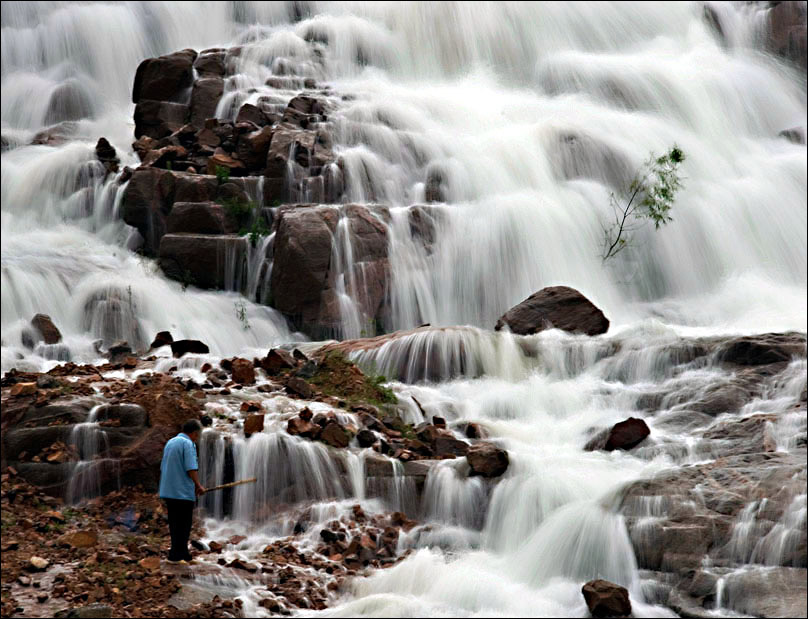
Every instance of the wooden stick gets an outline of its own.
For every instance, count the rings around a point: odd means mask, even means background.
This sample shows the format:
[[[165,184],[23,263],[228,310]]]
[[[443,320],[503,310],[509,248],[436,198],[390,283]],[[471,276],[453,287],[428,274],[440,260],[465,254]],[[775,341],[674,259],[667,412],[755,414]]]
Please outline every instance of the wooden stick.
[[[243,484],[256,482],[258,478],[249,478],[220,485],[210,488],[206,488],[206,493],[217,490],[225,489],[234,487]]]

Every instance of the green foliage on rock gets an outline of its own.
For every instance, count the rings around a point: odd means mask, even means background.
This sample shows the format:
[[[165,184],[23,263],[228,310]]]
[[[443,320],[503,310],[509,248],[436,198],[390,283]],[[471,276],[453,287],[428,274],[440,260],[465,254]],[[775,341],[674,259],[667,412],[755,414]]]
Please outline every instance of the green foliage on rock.
[[[230,169],[225,166],[217,165],[215,168],[215,177],[216,175],[218,185],[221,185],[229,181],[230,177]]]
[[[333,351],[326,354],[324,358],[319,362],[317,371],[308,381],[325,394],[345,400],[349,405],[360,404],[371,404],[377,406],[397,403],[397,398],[391,389],[383,385],[387,378],[381,376],[367,376],[353,363],[344,357],[342,353]]]

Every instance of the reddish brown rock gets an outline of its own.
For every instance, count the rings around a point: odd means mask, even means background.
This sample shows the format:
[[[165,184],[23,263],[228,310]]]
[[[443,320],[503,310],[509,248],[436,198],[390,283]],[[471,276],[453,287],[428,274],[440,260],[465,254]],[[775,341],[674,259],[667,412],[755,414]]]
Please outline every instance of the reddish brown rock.
[[[236,123],[245,122],[251,122],[259,127],[263,127],[269,124],[269,120],[263,111],[256,106],[245,102],[240,108],[236,119]]]
[[[55,344],[61,341],[62,337],[60,332],[49,316],[42,314],[36,314],[31,321],[31,326],[40,333],[46,344]]]
[[[555,328],[575,333],[583,333],[591,336],[604,333],[608,330],[609,322],[602,312],[577,290],[564,286],[543,288],[509,310],[500,318],[495,327],[497,331],[507,326],[511,332],[521,335],[530,335],[551,328]]]
[[[361,448],[371,447],[376,441],[376,435],[371,431],[366,429],[362,429],[357,435],[357,440]]]
[[[139,138],[145,135],[158,140],[170,135],[185,125],[189,110],[188,105],[166,101],[144,100],[136,105],[134,113],[135,129],[135,137]]]
[[[132,102],[137,104],[144,99],[163,101],[178,100],[183,93],[193,82],[193,64],[198,54],[193,50],[187,49],[175,53],[155,58],[146,59],[137,68],[133,89]]]
[[[225,72],[225,62],[226,51],[218,49],[216,50],[207,50],[200,53],[194,63],[194,67],[199,75],[203,77],[216,76],[224,76]]]
[[[455,456],[460,457],[466,455],[469,448],[468,443],[450,436],[440,436],[433,442],[433,452],[436,457],[441,458],[448,456]]]
[[[217,168],[221,167],[228,169],[231,176],[236,176],[243,175],[246,170],[244,162],[234,158],[218,147],[216,153],[208,159],[207,166],[207,175],[215,175]]]
[[[320,440],[334,447],[341,448],[347,447],[350,441],[350,435],[348,431],[336,421],[333,421],[326,424],[320,435]]]
[[[160,558],[157,556],[152,556],[141,559],[138,563],[140,567],[149,572],[154,572],[159,571],[160,567]]]
[[[319,437],[322,428],[318,425],[305,420],[298,417],[294,417],[289,420],[287,424],[287,434],[300,436],[314,440]]]
[[[97,545],[98,541],[98,535],[96,530],[84,530],[66,534],[58,539],[59,544],[73,548],[88,548]]]
[[[162,148],[155,149],[148,151],[142,161],[142,167],[169,168],[174,161],[187,158],[188,152],[184,147],[176,145],[170,145]]]
[[[244,260],[247,249],[247,238],[234,235],[222,235],[187,233],[172,233],[161,236],[159,247],[159,264],[165,275],[184,284],[206,289],[225,289],[231,264],[239,264]]]
[[[20,382],[22,383],[17,383],[11,387],[10,391],[10,395],[15,396],[23,396],[32,395],[36,394],[37,390],[37,385],[35,382],[29,383],[24,383]]]
[[[285,369],[290,369],[296,367],[297,363],[292,354],[285,350],[281,349],[271,349],[264,358],[260,359],[260,365],[269,375],[274,375]]]
[[[509,465],[509,460],[508,453],[492,444],[483,442],[470,446],[465,454],[471,470],[469,475],[479,475],[490,478],[502,475],[507,469]]]
[[[593,617],[628,617],[631,613],[631,605],[627,589],[611,582],[598,579],[586,583],[582,588],[582,594]]]
[[[262,432],[264,428],[264,414],[258,415],[249,415],[244,423],[244,433],[247,438],[254,433]]]
[[[235,358],[232,363],[232,377],[234,381],[240,384],[255,384],[255,370],[252,362],[246,359],[240,358]]]
[[[476,423],[470,423],[466,426],[465,433],[466,437],[473,439],[485,438],[487,435],[481,425]]]
[[[304,380],[295,376],[288,379],[286,384],[287,390],[300,396],[303,398],[307,399],[311,398],[314,392],[312,387]]]
[[[215,117],[216,108],[224,90],[224,81],[221,76],[213,75],[208,75],[197,80],[193,86],[190,102],[190,106],[189,123],[198,128],[204,127],[206,119]]]
[[[650,430],[645,422],[641,419],[631,417],[614,425],[610,430],[601,432],[591,439],[584,448],[588,451],[601,450],[612,451],[616,449],[627,450],[631,449],[640,443],[650,434]]]
[[[248,170],[263,170],[273,133],[272,127],[266,126],[262,128],[242,135],[238,139],[236,154],[239,160],[243,161]]]
[[[274,252],[274,264],[270,283],[276,308],[315,336],[329,334],[341,323],[338,297],[329,274],[333,239],[340,214],[331,207],[284,210],[279,214]],[[382,220],[389,215],[385,209],[372,209],[358,205],[345,205],[342,216],[348,218],[354,254],[353,279],[356,283],[355,294],[362,314],[370,318],[380,318],[383,313],[386,286],[389,274],[387,229]],[[276,134],[271,144],[275,145]]]

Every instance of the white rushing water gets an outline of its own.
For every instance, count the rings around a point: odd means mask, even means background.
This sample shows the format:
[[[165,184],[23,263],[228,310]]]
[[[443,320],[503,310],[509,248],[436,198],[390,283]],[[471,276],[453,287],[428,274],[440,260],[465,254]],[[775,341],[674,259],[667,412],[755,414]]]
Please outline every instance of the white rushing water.
[[[296,404],[264,402],[268,427],[248,440],[234,438],[228,465],[224,438],[208,436],[201,456],[211,483],[225,478],[226,465],[242,476],[272,470],[267,482],[232,494],[237,524],[222,520],[224,496],[207,497],[212,532],[253,523],[245,550],[291,532],[289,521],[267,523],[261,508],[269,502],[314,504],[314,521],[325,524],[360,499],[367,510],[408,509],[435,528],[417,531],[403,543],[417,552],[397,566],[356,582],[328,613],[337,616],[586,616],[580,582],[600,576],[629,587],[637,616],[672,616],[669,610],[646,603],[628,533],[614,501],[619,488],[674,461],[693,462],[707,457],[682,436],[660,434],[669,446],[644,459],[628,453],[586,453],[581,450],[589,431],[633,415],[639,394],[657,385],[689,381],[695,389],[727,377],[708,367],[673,376],[670,346],[681,336],[806,330],[807,286],[806,148],[777,136],[779,131],[806,125],[806,75],[761,50],[762,12],[746,3],[716,3],[726,43],[704,22],[701,2],[430,3],[344,2],[252,3],[248,2],[2,3],[2,369],[42,369],[59,363],[65,348],[25,349],[21,337],[34,313],[51,315],[73,360],[98,361],[102,348],[121,338],[142,347],[160,330],[207,342],[214,357],[256,353],[276,344],[301,340],[277,312],[232,292],[205,292],[165,279],[152,261],[133,252],[138,235],[118,218],[121,194],[113,177],[104,182],[92,149],[100,135],[110,140],[126,165],[134,165],[131,90],[135,69],[141,60],[168,52],[248,43],[216,113],[231,118],[240,102],[267,94],[266,77],[292,71],[349,95],[333,113],[335,151],[344,161],[345,179],[332,168],[328,182],[345,182],[345,201],[390,205],[391,327],[472,325],[408,337],[357,358],[410,383],[437,376],[443,382],[395,385],[414,423],[424,420],[408,395],[455,426],[478,421],[510,454],[511,468],[493,491],[464,475],[461,462],[444,461],[428,477],[420,505],[397,475],[382,488],[365,487],[363,452],[348,452],[340,464],[331,460],[325,447],[280,433]],[[605,266],[598,255],[610,195],[653,151],[659,153],[676,143],[685,151],[684,184],[668,227],[640,231],[636,246]],[[488,331],[507,308],[549,285],[572,285],[602,308],[613,324],[607,337],[583,338],[550,333],[528,342]],[[805,519],[805,495],[799,496],[767,537],[754,545],[746,535],[761,505],[749,505],[731,540],[739,561],[774,564]],[[333,256],[343,336],[358,337],[366,325],[355,301],[352,247],[342,219],[334,239]],[[411,238],[405,207],[424,202],[428,176],[440,177],[446,203],[433,206],[437,228],[431,253]],[[792,364],[789,383],[754,405],[766,413],[782,413],[805,386],[805,361]],[[792,434],[805,429],[804,410],[784,416],[768,430],[780,452],[795,448]],[[256,299],[270,235],[247,255],[246,291]],[[76,138],[54,146],[29,144],[38,130],[70,120]],[[249,585],[239,581],[226,586],[241,590],[251,612],[264,612]],[[201,359],[180,362],[180,371],[193,375]],[[414,360],[427,358],[441,367],[419,367]]]

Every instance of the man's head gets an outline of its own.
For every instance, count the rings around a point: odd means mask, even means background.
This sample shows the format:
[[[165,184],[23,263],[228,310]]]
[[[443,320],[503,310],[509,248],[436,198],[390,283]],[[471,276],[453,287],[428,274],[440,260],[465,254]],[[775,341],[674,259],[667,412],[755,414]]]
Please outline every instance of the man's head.
[[[188,436],[192,441],[196,442],[199,440],[202,428],[202,424],[198,420],[194,419],[189,419],[184,423],[182,428],[182,432]]]

